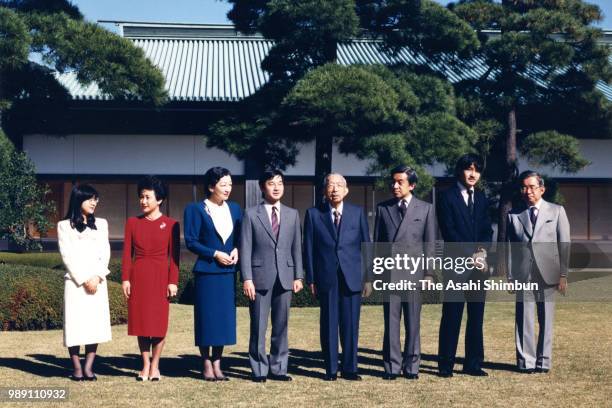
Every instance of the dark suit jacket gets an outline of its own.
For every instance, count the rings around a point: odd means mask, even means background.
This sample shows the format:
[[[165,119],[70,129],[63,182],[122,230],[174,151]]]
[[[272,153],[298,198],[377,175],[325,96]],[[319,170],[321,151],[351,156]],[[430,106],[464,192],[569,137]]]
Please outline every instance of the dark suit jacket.
[[[221,273],[234,272],[236,269],[235,265],[225,266],[218,263],[213,257],[215,251],[221,251],[229,254],[233,249],[238,247],[238,242],[242,213],[240,207],[237,203],[231,201],[227,201],[230,211],[234,228],[233,232],[225,243],[223,243],[215,228],[211,217],[205,210],[203,202],[195,202],[190,204],[185,208],[184,215],[184,237],[187,248],[192,252],[199,255],[193,269],[193,273]]]
[[[349,289],[354,292],[361,291],[362,287],[362,270],[361,243],[370,243],[369,229],[365,213],[362,207],[351,204],[345,201],[343,205],[343,211],[338,234],[332,221],[329,205],[325,203],[320,206],[307,209],[304,226],[304,258],[307,285],[314,283],[319,291],[327,291],[337,285],[338,270],[339,268]]]
[[[488,201],[483,191],[475,190],[474,195],[474,223],[471,222],[468,208],[461,194],[459,186],[456,184],[450,188],[441,193],[439,197],[437,213],[438,217],[438,222],[444,242],[471,242],[486,243],[491,242],[493,232],[490,218],[488,214]]]

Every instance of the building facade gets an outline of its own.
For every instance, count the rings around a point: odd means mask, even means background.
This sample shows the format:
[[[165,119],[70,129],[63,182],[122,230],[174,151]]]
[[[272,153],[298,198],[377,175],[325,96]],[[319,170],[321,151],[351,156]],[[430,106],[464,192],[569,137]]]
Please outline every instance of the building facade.
[[[229,168],[234,177],[233,199],[245,206],[245,164],[221,150],[206,147],[204,125],[222,116],[232,104],[252,94],[269,79],[259,65],[273,44],[262,37],[240,35],[230,26],[118,23],[121,34],[143,49],[148,58],[163,71],[170,102],[159,110],[147,107],[136,102],[117,102],[100,93],[95,84],[82,87],[70,73],[58,77],[71,94],[71,103],[52,118],[43,116],[23,122],[21,146],[35,164],[39,178],[51,187],[58,215],[65,212],[72,183],[89,182],[102,193],[98,214],[108,219],[112,239],[122,239],[125,218],[139,213],[136,182],[144,174],[154,174],[162,177],[169,185],[169,197],[164,204],[165,214],[180,220],[186,203],[203,198],[202,174],[210,167],[220,165]],[[612,140],[608,134],[601,138],[580,140],[581,152],[592,164],[576,174],[563,174],[544,168],[538,168],[558,181],[572,225],[572,238],[579,241],[612,241]],[[373,222],[375,204],[389,196],[374,189],[374,179],[367,174],[368,163],[355,157],[343,155],[335,149],[332,158],[332,169],[349,177],[350,191],[347,199],[368,209],[369,221]],[[315,202],[313,180],[315,159],[313,142],[301,146],[296,165],[287,170],[285,204],[298,208],[302,213]],[[408,52],[399,54],[394,61],[379,50],[376,42],[363,40],[341,45],[338,49],[338,64],[412,62],[416,57]],[[438,180],[436,188],[444,187],[450,181],[443,166],[432,166],[429,170]],[[601,84],[601,91],[612,100],[612,89]],[[520,169],[538,167],[522,161]],[[50,231],[49,238],[55,237],[55,231]]]

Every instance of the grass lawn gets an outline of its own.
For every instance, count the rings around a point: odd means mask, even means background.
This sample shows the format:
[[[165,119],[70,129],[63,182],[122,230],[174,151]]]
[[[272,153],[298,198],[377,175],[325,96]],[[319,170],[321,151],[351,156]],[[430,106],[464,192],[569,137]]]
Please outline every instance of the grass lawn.
[[[70,374],[67,353],[61,344],[62,331],[26,332],[0,332],[0,387],[70,387],[70,401],[55,406],[76,407],[146,407],[150,406],[201,407],[211,402],[216,406],[319,406],[328,405],[351,406],[523,406],[612,406],[612,304],[608,295],[608,302],[559,302],[556,310],[553,367],[549,375],[524,375],[514,372],[514,304],[507,302],[487,304],[485,320],[485,368],[491,375],[487,378],[473,378],[456,373],[455,378],[445,379],[435,376],[440,305],[424,305],[422,316],[422,345],[423,359],[420,378],[416,383],[401,379],[390,382],[382,380],[381,346],[382,342],[382,306],[367,306],[362,309],[360,340],[360,368],[365,380],[358,383],[341,380],[331,383],[322,381],[323,372],[319,351],[318,308],[293,309],[289,328],[290,338],[290,373],[295,379],[290,384],[268,381],[265,385],[249,382],[250,370],[246,353],[248,340],[248,311],[244,307],[238,310],[238,345],[226,348],[226,373],[232,377],[228,383],[209,383],[199,379],[199,362],[196,349],[193,345],[192,307],[172,304],[168,341],[161,366],[163,378],[160,383],[137,383],[134,378],[139,367],[136,340],[126,335],[126,326],[113,327],[113,341],[100,346],[96,369],[99,379],[96,383],[72,383],[66,377]],[[611,276],[576,283],[570,289],[589,291],[612,287]],[[41,407],[41,403],[16,403],[11,405]],[[463,348],[460,343],[458,355],[463,355]]]

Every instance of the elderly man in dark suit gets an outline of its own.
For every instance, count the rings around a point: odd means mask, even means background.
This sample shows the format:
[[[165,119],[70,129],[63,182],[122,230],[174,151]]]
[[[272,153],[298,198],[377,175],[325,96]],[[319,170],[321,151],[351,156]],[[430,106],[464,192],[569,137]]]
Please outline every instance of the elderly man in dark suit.
[[[280,203],[284,192],[283,173],[277,170],[264,171],[259,181],[264,200],[261,204],[246,210],[241,226],[240,255],[240,266],[244,292],[250,301],[249,307],[251,323],[250,328],[249,356],[254,382],[265,382],[267,377],[280,381],[292,381],[291,377],[287,375],[288,363],[288,329],[289,311],[292,293],[301,291],[303,278],[302,259],[301,228],[298,211]],[[266,354],[266,334],[268,318],[271,311],[272,331],[270,357]]]
[[[374,241],[378,243],[391,242],[400,244],[399,249],[418,257],[424,254],[429,257],[434,255],[434,243],[436,231],[434,210],[432,205],[413,196],[412,192],[416,186],[418,180],[416,172],[408,166],[398,166],[391,171],[391,181],[390,185],[393,198],[377,205],[374,234]],[[420,325],[421,303],[419,290],[413,290],[404,298],[396,294],[390,294],[384,303],[384,336],[383,345],[384,379],[393,380],[401,373],[406,378],[412,380],[418,379],[420,360]],[[417,282],[425,276],[431,280],[431,271],[420,269],[410,276],[412,281]],[[405,338],[403,356],[400,347],[400,324],[402,312],[404,313]]]
[[[326,371],[325,380],[336,381],[338,368],[338,333],[342,350],[342,378],[349,380],[361,380],[357,367],[358,336],[359,328],[361,294],[363,287],[361,245],[370,241],[367,220],[363,208],[344,201],[348,191],[347,183],[343,175],[331,173],[325,177],[325,192],[326,202],[319,206],[307,209],[304,227],[304,253],[307,283],[310,287],[313,294],[318,297],[320,304],[320,336]]]
[[[475,188],[483,170],[483,161],[475,154],[466,154],[459,159],[455,168],[456,183],[440,195],[438,203],[438,221],[444,242],[453,247],[448,252],[455,256],[473,257],[477,252],[486,258],[486,248],[491,241],[493,232],[488,211],[488,200],[485,193]],[[465,341],[465,360],[463,366],[463,373],[474,376],[488,376],[481,366],[484,359],[483,325],[485,292],[483,290],[458,293],[446,293],[447,297],[443,304],[439,336],[439,376],[452,378],[462,317],[465,303],[467,302],[467,321]],[[458,275],[451,271],[445,273],[445,279],[478,281],[486,277],[486,270],[472,270],[469,275]]]

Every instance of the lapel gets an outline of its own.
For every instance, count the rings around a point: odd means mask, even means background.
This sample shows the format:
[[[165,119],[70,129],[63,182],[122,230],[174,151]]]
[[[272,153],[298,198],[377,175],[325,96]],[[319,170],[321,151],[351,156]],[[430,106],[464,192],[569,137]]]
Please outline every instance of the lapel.
[[[542,200],[539,211],[538,210],[538,215],[534,231],[533,232],[533,237],[535,237],[538,233],[547,220],[549,207],[547,202],[543,199]]]
[[[340,223],[339,228],[337,239],[338,241],[341,239],[343,232],[347,227],[347,223],[346,220],[350,220],[351,218],[350,216],[345,218],[345,216],[348,216],[351,210],[347,203],[344,203],[343,207],[343,211],[341,215]]]
[[[401,230],[407,228],[410,222],[409,219],[414,216],[415,209],[420,206],[417,199],[413,196],[408,204],[406,212],[406,216],[402,219],[399,225],[393,239],[395,242]],[[395,206],[399,217],[399,206],[395,205]]]
[[[338,241],[338,234],[336,233],[336,229],[331,219],[330,206],[326,203],[324,203],[320,208],[320,216],[324,225],[327,227],[331,235],[334,239],[334,240]],[[341,224],[342,226],[342,221]]]
[[[531,240],[533,236],[533,232],[531,223],[529,215],[529,209],[528,207],[522,211],[518,216],[518,218],[522,225],[526,234],[529,238],[529,240]]]
[[[456,201],[456,204],[460,210],[461,213],[467,226],[471,226],[472,224],[468,208],[461,193],[460,187],[456,184],[454,186],[454,191],[453,195]]]
[[[272,230],[271,224],[269,219],[265,208],[263,204],[260,203],[257,207],[257,216],[258,218],[262,224],[265,230],[273,241],[276,242],[276,238],[273,233]],[[280,231],[279,234],[280,236]]]
[[[475,188],[474,193],[474,227],[475,231],[479,231],[479,221],[480,217],[479,215],[486,211],[485,203],[486,197],[484,193],[479,193]],[[478,240],[478,236],[476,239]]]
[[[396,233],[399,228],[402,221],[398,205],[397,206],[398,202],[396,199],[395,202],[391,204],[386,206],[386,208],[389,214],[391,219],[394,224]]]
[[[289,207],[286,206],[281,203],[280,206],[279,231],[278,242],[283,242],[284,239],[290,241],[292,237],[289,237],[289,224],[287,221],[287,216]]]

